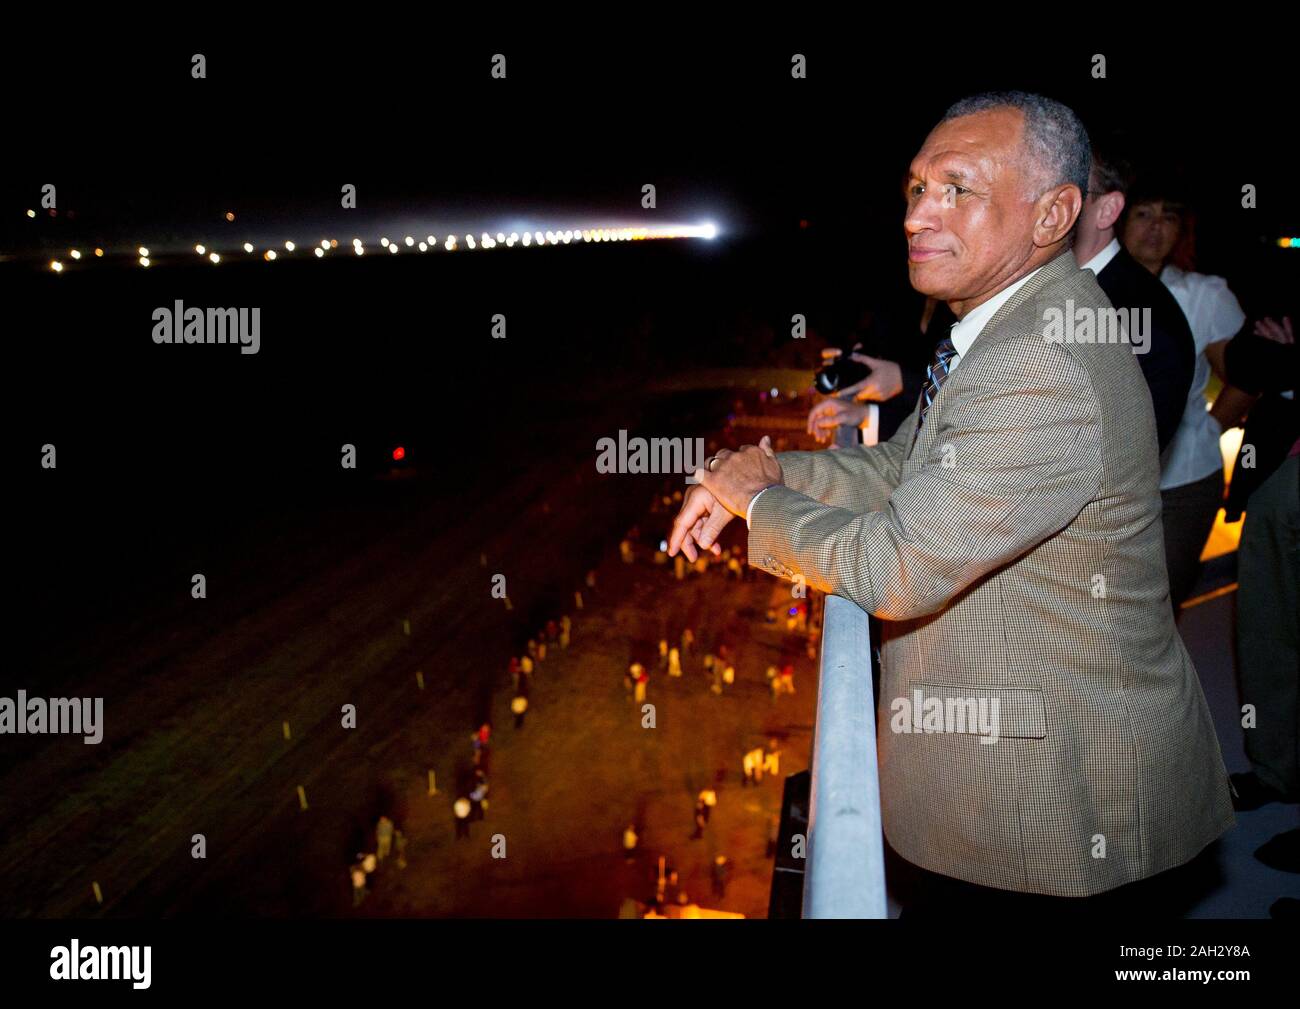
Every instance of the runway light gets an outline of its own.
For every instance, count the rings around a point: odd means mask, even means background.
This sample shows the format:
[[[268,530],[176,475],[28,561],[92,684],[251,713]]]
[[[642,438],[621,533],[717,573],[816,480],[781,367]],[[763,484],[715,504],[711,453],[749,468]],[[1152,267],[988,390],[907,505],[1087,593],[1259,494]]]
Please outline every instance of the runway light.
[[[144,258],[148,258],[149,254],[149,250],[145,247],[142,246],[137,250],[140,257]]]
[[[80,251],[76,249],[72,249],[70,251],[70,255],[74,260],[78,260],[82,257]]]
[[[531,233],[525,232],[522,238],[522,244],[526,247],[530,246],[532,241]]]
[[[404,240],[407,247],[412,247],[414,244],[414,237],[407,235]]]
[[[290,241],[286,241],[284,244],[287,251],[292,252],[295,250],[295,246],[294,242]]]
[[[235,218],[234,212],[228,212],[224,215],[225,219],[229,222],[233,222]]]
[[[328,239],[322,239],[320,246],[322,249],[326,249],[330,248],[330,243]]]
[[[396,243],[389,243],[387,247],[391,254],[398,254],[398,247]]]
[[[339,243],[337,239],[330,239],[329,242],[329,248],[333,249],[337,248]]]
[[[201,244],[197,244],[195,248],[196,253],[202,256],[206,254],[206,248]]]
[[[473,236],[468,233],[465,237],[467,247],[472,250],[476,248],[475,240]]]
[[[418,244],[419,251],[423,253],[428,251],[428,246],[426,242],[422,241]]]
[[[94,251],[94,255],[98,258],[102,258],[104,254],[104,249],[97,247]]]
[[[713,240],[718,234],[717,226],[710,222],[703,225],[699,230],[699,237],[703,238],[707,240]]]
[[[139,262],[142,267],[149,267],[151,263],[150,259],[146,256],[142,256],[139,258]]]
[[[246,253],[250,253],[254,252],[254,246],[250,243],[245,242],[243,248]]]
[[[381,237],[380,242],[381,246],[388,247],[390,243],[388,237]]]
[[[364,254],[364,247],[360,245],[354,246],[354,251],[357,256],[360,256]]]
[[[323,248],[316,248],[314,251],[315,256],[318,258],[324,258],[325,253]]]
[[[496,241],[499,243],[505,242],[506,240],[504,233],[498,232],[496,235]]]
[[[207,256],[212,264],[216,264],[220,262],[220,255],[214,252]]]
[[[451,251],[455,251],[455,240],[454,236],[449,236],[446,240],[445,245],[446,250]]]
[[[26,215],[30,218],[34,218],[36,215],[35,211],[31,209],[26,210]]]
[[[405,455],[405,450],[403,446],[398,446],[392,451],[392,456],[395,461],[400,461],[404,459]]]
[[[55,272],[62,272],[63,268],[63,264],[57,260],[52,260],[50,264],[50,268]]]
[[[264,257],[265,261],[273,261],[277,258],[277,254],[275,250],[271,249],[265,252]]]
[[[429,246],[436,247],[437,243],[436,237],[433,234],[428,235],[426,240]]]

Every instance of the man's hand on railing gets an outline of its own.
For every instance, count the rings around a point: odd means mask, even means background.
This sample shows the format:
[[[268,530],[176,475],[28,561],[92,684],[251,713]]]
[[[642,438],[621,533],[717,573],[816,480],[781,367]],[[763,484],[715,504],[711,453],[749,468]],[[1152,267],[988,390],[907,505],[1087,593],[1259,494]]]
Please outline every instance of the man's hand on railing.
[[[708,460],[705,467],[694,472],[697,483],[688,490],[670,534],[668,554],[673,557],[680,548],[692,562],[699,556],[695,546],[720,554],[717,536],[733,517],[745,517],[750,502],[761,490],[783,483],[783,475],[769,437],[763,436],[758,446],[745,446],[735,452],[723,449]]]

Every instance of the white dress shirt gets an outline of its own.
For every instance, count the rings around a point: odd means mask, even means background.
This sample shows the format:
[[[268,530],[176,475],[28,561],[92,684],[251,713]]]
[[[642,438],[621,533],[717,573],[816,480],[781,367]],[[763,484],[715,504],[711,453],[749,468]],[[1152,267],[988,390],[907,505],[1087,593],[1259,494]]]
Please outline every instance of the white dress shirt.
[[[1120,251],[1121,245],[1117,238],[1112,238],[1111,242],[1081,267],[1091,270],[1096,274],[1100,273]]]
[[[1209,413],[1204,393],[1210,374],[1210,367],[1204,351],[1210,343],[1231,339],[1245,323],[1246,317],[1237,300],[1222,277],[1185,272],[1173,266],[1165,266],[1159,277],[1171,292],[1182,309],[1193,335],[1196,355],[1193,378],[1183,416],[1165,454],[1160,483],[1161,490],[1182,486],[1207,477],[1223,468],[1220,438],[1222,431],[1219,424]]]
[[[1000,291],[988,300],[968,312],[956,323],[952,326],[949,336],[956,350],[956,355],[949,364],[949,371],[956,367],[960,360],[969,350],[986,325],[996,313],[1041,267],[1039,267]]]

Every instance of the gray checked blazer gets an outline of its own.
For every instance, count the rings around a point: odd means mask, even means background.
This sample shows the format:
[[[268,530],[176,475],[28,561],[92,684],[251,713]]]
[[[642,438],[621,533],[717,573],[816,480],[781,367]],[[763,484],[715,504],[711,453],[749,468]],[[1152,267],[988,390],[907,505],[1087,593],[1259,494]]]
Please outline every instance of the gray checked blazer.
[[[1089,896],[1181,865],[1234,824],[1227,774],[1198,677],[1173,621],[1163,549],[1156,429],[1151,397],[1130,345],[1057,342],[1044,337],[1047,309],[1111,307],[1095,279],[1067,250],[1049,262],[1000,308],[943,384],[916,438],[915,409],[889,442],[867,448],[777,454],[786,483],[763,492],[753,506],[748,550],[751,565],[852,600],[882,621],[879,756],[884,831],[894,850],[922,868],[982,885],[1059,896]],[[998,713],[996,742],[982,742],[976,726],[956,717],[974,698]],[[926,731],[907,707],[949,713]]]

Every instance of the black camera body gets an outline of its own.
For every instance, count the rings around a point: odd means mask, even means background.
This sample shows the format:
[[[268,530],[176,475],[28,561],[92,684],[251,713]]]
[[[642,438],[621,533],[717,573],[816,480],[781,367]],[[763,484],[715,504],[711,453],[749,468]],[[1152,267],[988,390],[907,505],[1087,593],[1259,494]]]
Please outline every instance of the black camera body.
[[[816,389],[823,394],[832,394],[854,385],[868,377],[872,369],[866,364],[852,359],[847,352],[842,354],[824,366],[816,372],[814,382]]]

